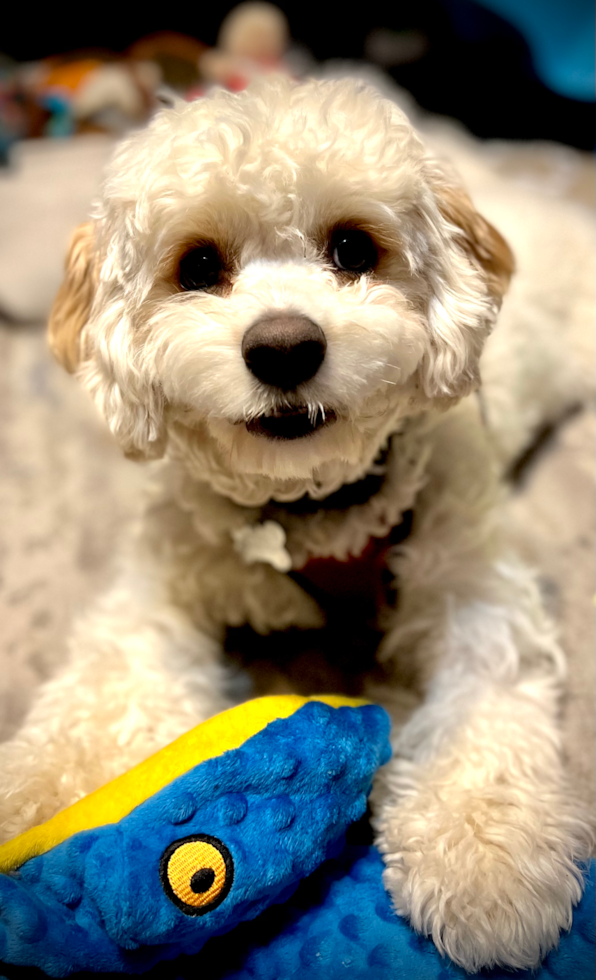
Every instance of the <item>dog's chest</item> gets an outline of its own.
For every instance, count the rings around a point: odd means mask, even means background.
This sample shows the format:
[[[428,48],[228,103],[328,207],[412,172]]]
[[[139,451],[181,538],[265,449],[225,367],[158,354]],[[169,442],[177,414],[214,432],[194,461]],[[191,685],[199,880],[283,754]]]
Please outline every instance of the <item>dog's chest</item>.
[[[327,623],[335,621],[342,622],[356,621],[374,628],[378,625],[380,614],[385,607],[394,605],[396,597],[396,582],[386,562],[391,549],[406,539],[410,533],[412,522],[412,510],[403,515],[401,522],[384,537],[371,537],[359,556],[349,555],[344,561],[333,558],[311,558],[298,571],[288,571],[288,575],[317,602],[325,616]]]
[[[399,558],[390,551],[408,536],[418,493],[425,483],[428,446],[423,419],[416,428],[412,422],[394,434],[361,480],[343,485],[322,500],[306,495],[290,503],[273,500],[262,506],[238,505],[206,483],[195,481],[182,464],[170,470],[165,486],[168,529],[174,543],[167,555],[172,572],[169,582],[173,602],[188,611],[197,627],[224,641],[227,656],[258,675],[253,694],[292,689],[305,693],[332,691],[358,692],[363,677],[371,674],[386,618],[381,614],[396,605],[395,572]],[[160,535],[150,545],[157,550],[163,545]]]
[[[390,551],[410,534],[413,512],[407,511],[399,524],[383,537],[371,537],[359,555],[340,560],[333,558],[311,558],[298,570],[285,573],[317,603],[325,623],[320,629],[289,628],[260,635],[249,626],[230,628],[226,631],[225,648],[228,657],[251,674],[255,693],[260,694],[273,690],[289,689],[303,693],[342,691],[353,694],[361,693],[364,679],[377,671],[375,656],[382,634],[381,621],[383,610],[394,606],[397,598],[396,580],[386,564]]]

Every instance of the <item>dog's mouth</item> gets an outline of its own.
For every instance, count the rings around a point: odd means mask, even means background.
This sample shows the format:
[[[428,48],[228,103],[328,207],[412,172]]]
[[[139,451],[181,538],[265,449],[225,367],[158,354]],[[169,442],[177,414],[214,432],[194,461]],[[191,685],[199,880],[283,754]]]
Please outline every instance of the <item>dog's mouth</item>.
[[[248,432],[253,435],[262,436],[272,440],[295,440],[311,435],[336,421],[336,413],[332,410],[318,408],[315,414],[305,406],[296,406],[277,410],[271,414],[257,417],[245,423]]]

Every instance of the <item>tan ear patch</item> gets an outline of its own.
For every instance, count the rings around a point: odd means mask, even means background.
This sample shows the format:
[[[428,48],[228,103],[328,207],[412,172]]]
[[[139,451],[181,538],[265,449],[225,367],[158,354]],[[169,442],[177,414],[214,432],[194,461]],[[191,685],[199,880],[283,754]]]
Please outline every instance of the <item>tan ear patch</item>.
[[[461,189],[443,185],[438,192],[439,208],[444,217],[463,231],[462,244],[485,273],[489,291],[496,300],[501,301],[508,287],[512,275],[515,270],[515,259],[506,241],[494,227],[477,212],[467,194]]]
[[[94,222],[87,222],[80,225],[72,235],[67,255],[65,269],[65,277],[56,297],[49,319],[48,332],[49,345],[53,354],[66,370],[71,373],[75,371],[80,359],[80,334],[87,321],[95,292],[95,271],[93,266],[94,238]]]

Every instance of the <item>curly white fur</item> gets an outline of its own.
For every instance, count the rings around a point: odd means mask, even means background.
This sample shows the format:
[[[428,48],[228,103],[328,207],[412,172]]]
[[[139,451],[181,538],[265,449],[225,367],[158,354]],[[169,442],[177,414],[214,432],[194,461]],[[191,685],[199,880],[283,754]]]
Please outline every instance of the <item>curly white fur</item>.
[[[271,78],[238,95],[218,91],[194,104],[177,104],[123,143],[111,163],[93,221],[76,234],[50,327],[52,349],[89,391],[127,454],[157,460],[142,517],[113,591],[76,628],[69,667],[46,686],[19,736],[0,749],[5,797],[0,806],[4,836],[42,820],[227,704],[229,696],[219,650],[225,627],[249,623],[259,632],[323,625],[321,609],[283,569],[300,569],[310,557],[359,555],[372,535],[382,537],[414,507],[414,532],[389,558],[401,592],[397,608],[384,610],[385,635],[378,654],[392,682],[367,689],[393,713],[395,755],[375,789],[376,827],[395,908],[464,968],[535,966],[568,924],[581,891],[580,863],[590,850],[591,827],[566,786],[555,719],[565,667],[530,573],[512,558],[500,523],[501,471],[538,423],[569,396],[535,384],[535,351],[524,348],[513,298],[503,317],[503,340],[488,355],[491,432],[484,425],[473,392],[479,385],[481,352],[492,329],[513,267],[509,250],[495,230],[478,215],[452,175],[430,155],[401,110],[367,86],[347,80],[294,84]],[[257,381],[242,361],[241,341],[250,324],[271,313],[295,313],[319,324],[328,346],[320,371],[294,394],[310,412],[332,410],[338,420],[308,437],[284,443],[253,434],[244,423],[283,407],[290,397]],[[280,505],[308,494],[318,500],[369,472],[390,435],[393,444],[380,491],[358,507],[298,516]],[[373,272],[351,279],[338,275],[326,252],[329,233],[337,224],[363,228],[376,240],[380,259]],[[186,247],[212,241],[226,258],[230,280],[218,291],[181,292],[176,281],[177,262]],[[280,527],[275,561],[242,559],[267,503]],[[546,337],[543,365],[558,363],[561,342]]]

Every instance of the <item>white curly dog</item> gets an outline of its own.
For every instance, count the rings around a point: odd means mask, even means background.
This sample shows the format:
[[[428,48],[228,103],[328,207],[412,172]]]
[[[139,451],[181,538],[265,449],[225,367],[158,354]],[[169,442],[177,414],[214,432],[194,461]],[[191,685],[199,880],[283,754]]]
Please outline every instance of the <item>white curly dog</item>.
[[[400,108],[365,84],[347,80],[292,82],[270,78],[237,95],[218,90],[199,101],[167,108],[118,147],[93,218],[75,233],[49,329],[53,352],[89,391],[126,454],[152,463],[148,496],[117,582],[75,629],[68,667],[45,686],[19,735],[1,748],[3,836],[9,837],[56,812],[242,696],[288,687],[358,691],[385,705],[393,717],[393,756],[373,794],[374,824],[395,909],[470,972],[492,964],[532,968],[568,926],[583,887],[579,864],[591,851],[591,824],[566,785],[556,719],[565,666],[532,576],[510,553],[501,520],[502,476],[541,420],[555,416],[570,396],[565,346],[542,314],[527,314],[558,281],[556,256],[530,287],[520,273],[482,360],[484,403],[479,399],[480,359],[513,272],[513,256],[503,238],[477,213],[453,174],[430,155]],[[329,674],[315,650],[318,635],[328,655]]]

